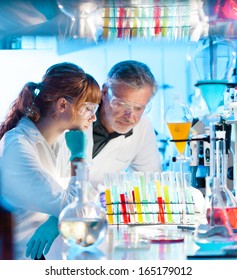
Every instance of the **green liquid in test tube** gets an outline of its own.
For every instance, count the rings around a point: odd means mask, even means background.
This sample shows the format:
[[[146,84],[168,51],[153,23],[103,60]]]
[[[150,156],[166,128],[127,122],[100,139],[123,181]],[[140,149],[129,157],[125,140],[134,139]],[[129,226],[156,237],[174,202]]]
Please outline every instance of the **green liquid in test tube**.
[[[149,209],[147,196],[146,192],[146,188],[145,177],[143,173],[141,173],[140,176],[141,187],[142,197],[142,201],[144,206],[145,220],[148,223],[150,223],[150,213]]]

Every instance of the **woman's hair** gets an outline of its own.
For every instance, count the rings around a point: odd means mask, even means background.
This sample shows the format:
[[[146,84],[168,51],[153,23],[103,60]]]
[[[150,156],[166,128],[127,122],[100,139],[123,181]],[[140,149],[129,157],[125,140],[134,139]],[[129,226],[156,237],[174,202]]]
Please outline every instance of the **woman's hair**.
[[[22,89],[17,99],[13,102],[7,115],[0,127],[0,140],[6,132],[16,126],[18,122],[24,115],[36,123],[42,116],[46,116],[54,114],[52,105],[60,98],[64,97],[66,99],[72,104],[75,111],[84,102],[100,103],[101,97],[100,88],[96,80],[90,75],[84,72],[84,70],[73,63],[63,62],[54,65],[48,68],[40,83],[29,82]]]

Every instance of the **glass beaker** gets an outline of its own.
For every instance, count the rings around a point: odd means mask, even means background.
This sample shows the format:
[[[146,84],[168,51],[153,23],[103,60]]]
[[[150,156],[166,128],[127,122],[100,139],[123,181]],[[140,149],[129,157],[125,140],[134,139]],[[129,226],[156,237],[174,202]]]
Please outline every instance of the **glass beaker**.
[[[230,224],[223,200],[221,195],[219,178],[215,177],[206,177],[206,185],[205,206],[204,210],[202,214],[198,225],[195,230],[194,236],[194,240],[199,247],[203,250],[216,250],[220,249],[224,246],[231,245],[235,244],[237,241]]]
[[[96,205],[94,201],[93,201],[88,198],[91,187],[88,176],[88,167],[87,163],[83,162],[77,162],[76,176],[77,176],[76,186],[78,189],[78,197],[71,203],[64,208],[60,214],[59,219],[59,230],[65,241],[70,245],[76,245],[80,247],[88,250],[94,248],[102,242],[106,234],[107,230],[107,221],[105,213],[100,207]]]

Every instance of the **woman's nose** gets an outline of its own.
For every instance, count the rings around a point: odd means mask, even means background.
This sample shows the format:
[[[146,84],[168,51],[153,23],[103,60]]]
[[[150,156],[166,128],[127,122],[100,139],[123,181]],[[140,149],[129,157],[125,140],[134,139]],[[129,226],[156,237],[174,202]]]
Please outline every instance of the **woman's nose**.
[[[90,121],[95,122],[97,119],[96,114],[93,114],[89,120]]]

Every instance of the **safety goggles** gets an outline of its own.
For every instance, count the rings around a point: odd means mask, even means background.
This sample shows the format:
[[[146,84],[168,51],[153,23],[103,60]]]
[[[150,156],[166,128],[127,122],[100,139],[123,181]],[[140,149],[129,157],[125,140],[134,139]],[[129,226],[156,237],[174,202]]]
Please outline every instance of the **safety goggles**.
[[[134,116],[139,117],[144,113],[146,114],[147,113],[151,110],[151,102],[149,101],[146,105],[142,105],[135,103],[131,102],[127,102],[115,96],[110,88],[108,88],[108,96],[111,108],[115,111],[123,114],[132,112]]]
[[[84,102],[81,106],[80,111],[79,109],[78,113],[81,117],[85,119],[89,119],[96,114],[96,112],[98,109],[99,105],[95,103],[88,102]]]

